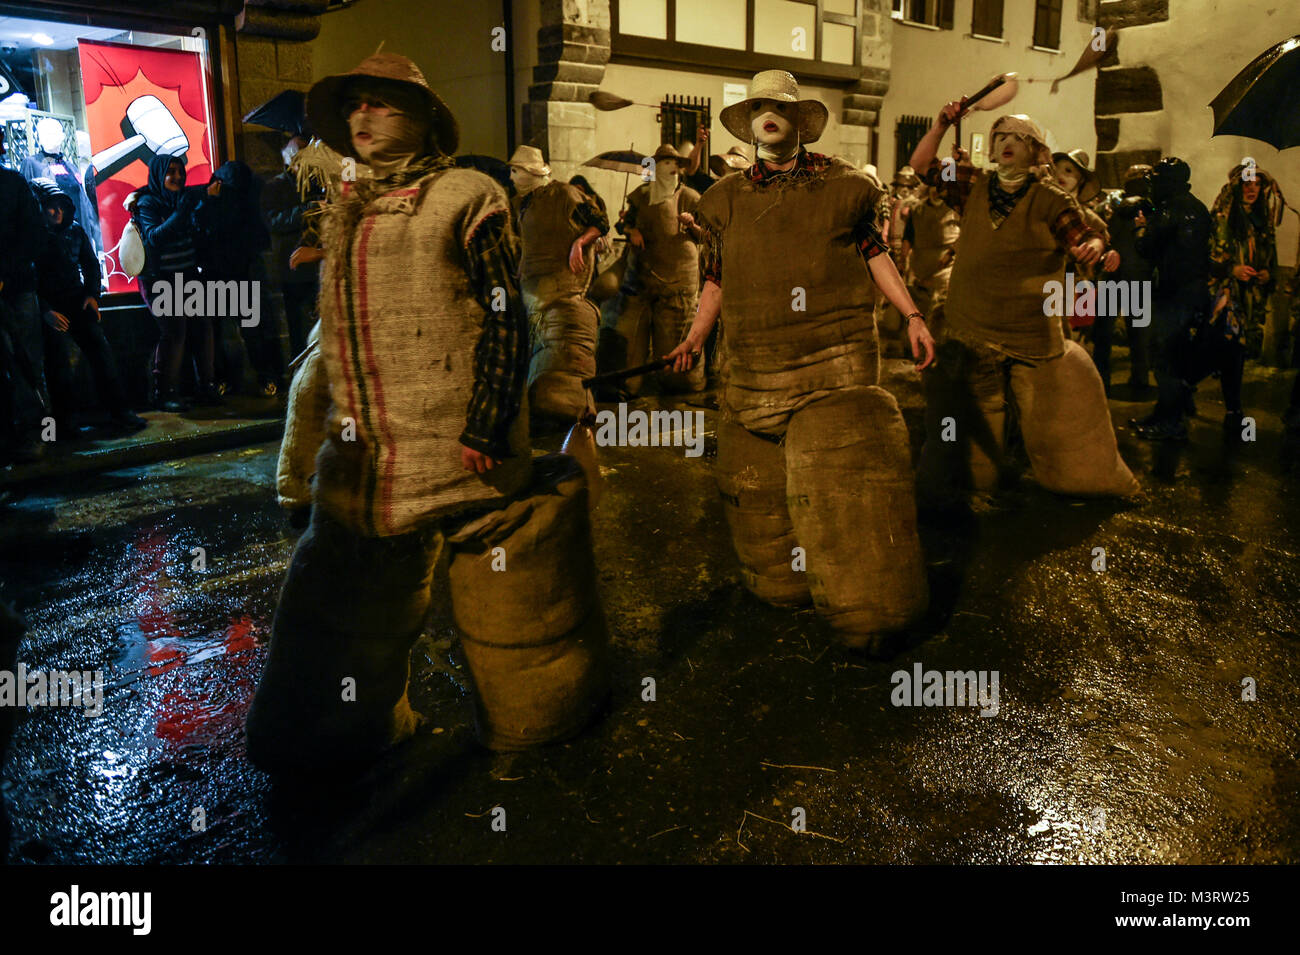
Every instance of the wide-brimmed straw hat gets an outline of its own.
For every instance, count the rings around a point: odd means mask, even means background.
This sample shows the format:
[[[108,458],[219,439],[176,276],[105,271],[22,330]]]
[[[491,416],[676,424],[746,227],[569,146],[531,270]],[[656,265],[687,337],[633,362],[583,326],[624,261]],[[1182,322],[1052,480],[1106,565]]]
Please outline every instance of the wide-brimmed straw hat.
[[[756,74],[753,78],[747,98],[722,110],[718,118],[723,126],[735,137],[743,142],[754,142],[754,137],[751,127],[751,104],[759,100],[770,100],[778,102],[797,104],[798,119],[796,124],[802,144],[813,143],[822,135],[829,117],[828,109],[817,99],[800,99],[798,84],[792,74],[783,70],[768,70]]]
[[[349,122],[342,112],[348,87],[360,79],[375,79],[399,84],[417,91],[427,105],[431,122],[431,137],[437,141],[429,145],[448,155],[454,154],[459,144],[459,127],[448,106],[431,88],[419,68],[409,59],[398,54],[377,52],[364,60],[350,72],[326,77],[315,84],[308,93],[306,111],[308,120],[318,136],[334,150],[345,156],[360,158],[354,150]]]
[[[1101,188],[1094,171],[1090,167],[1090,158],[1088,153],[1080,148],[1067,152],[1052,153],[1052,160],[1055,164],[1067,159],[1081,171],[1082,177],[1078,187],[1078,200],[1086,204],[1100,194]]]
[[[652,157],[655,162],[670,160],[675,161],[680,164],[685,162],[686,158],[670,143],[662,143],[656,150]]]
[[[541,150],[537,147],[525,145],[520,145],[508,161],[506,165],[517,167],[537,176],[548,176],[551,172],[549,165],[545,163]]]
[[[720,178],[732,172],[749,168],[753,164],[744,146],[734,145],[725,153],[710,157],[709,168],[714,175]]]
[[[893,179],[893,185],[898,186],[905,186],[915,188],[921,184],[920,179],[910,165],[903,165],[896,173]]]

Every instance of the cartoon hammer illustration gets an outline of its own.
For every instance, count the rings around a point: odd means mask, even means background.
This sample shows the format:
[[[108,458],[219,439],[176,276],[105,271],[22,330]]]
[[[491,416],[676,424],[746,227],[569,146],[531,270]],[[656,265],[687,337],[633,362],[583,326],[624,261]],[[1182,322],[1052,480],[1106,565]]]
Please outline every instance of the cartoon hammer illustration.
[[[95,155],[92,161],[96,171],[96,184],[101,183],[137,159],[147,162],[154,155],[184,155],[189,149],[189,142],[180,125],[164,103],[152,95],[144,95],[132,101],[121,124],[123,133],[127,138]]]

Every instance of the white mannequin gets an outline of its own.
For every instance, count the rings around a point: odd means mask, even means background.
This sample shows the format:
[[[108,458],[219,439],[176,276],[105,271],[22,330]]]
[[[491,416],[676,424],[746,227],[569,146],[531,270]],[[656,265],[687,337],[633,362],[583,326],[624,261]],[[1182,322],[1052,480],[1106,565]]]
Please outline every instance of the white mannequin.
[[[44,152],[54,155],[59,155],[63,153],[64,133],[63,125],[57,119],[50,117],[43,117],[36,125],[36,137],[37,143]]]

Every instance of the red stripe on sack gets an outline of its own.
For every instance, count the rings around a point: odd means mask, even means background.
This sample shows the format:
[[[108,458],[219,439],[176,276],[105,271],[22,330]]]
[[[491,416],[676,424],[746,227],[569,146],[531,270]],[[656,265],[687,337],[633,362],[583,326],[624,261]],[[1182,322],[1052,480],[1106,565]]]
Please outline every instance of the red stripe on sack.
[[[355,383],[350,370],[346,329],[337,326],[336,331],[339,358],[343,371],[348,405],[347,410],[354,421],[358,419],[357,408],[357,399]],[[336,304],[336,319],[341,325],[345,320],[346,312],[343,300],[343,281],[335,281],[334,285]]]
[[[386,447],[386,451],[382,484],[382,512],[386,528],[392,532],[392,490],[396,451],[386,414],[383,388],[375,358],[370,332],[367,277],[367,248],[375,219],[369,216],[364,222],[358,248],[358,273],[357,287],[359,324],[365,348],[365,367],[372,381],[379,428]]]

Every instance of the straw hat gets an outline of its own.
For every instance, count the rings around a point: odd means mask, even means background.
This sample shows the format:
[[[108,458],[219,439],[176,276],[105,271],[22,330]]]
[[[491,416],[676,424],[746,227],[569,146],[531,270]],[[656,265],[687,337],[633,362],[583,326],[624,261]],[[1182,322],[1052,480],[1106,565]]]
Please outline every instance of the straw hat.
[[[752,163],[744,146],[734,145],[725,153],[711,157],[709,163],[710,171],[716,176],[720,178],[734,171],[747,169]]]
[[[662,143],[656,150],[652,157],[656,163],[667,160],[673,160],[680,164],[684,162],[686,158],[670,143]]]
[[[544,162],[541,150],[535,146],[520,145],[508,161],[506,165],[517,167],[537,176],[548,176],[551,172],[550,167]]]
[[[903,186],[915,188],[921,184],[920,180],[913,168],[909,165],[905,165],[896,172],[893,181],[893,185],[898,186]]]
[[[1038,161],[1032,165],[1041,165],[1046,159],[1048,148],[1046,136],[1040,126],[1026,114],[1007,114],[998,118],[992,125],[989,135],[990,144],[995,135],[999,132],[1008,132],[1028,137],[1037,145],[1039,154]]]
[[[1083,175],[1078,187],[1078,200],[1083,203],[1089,202],[1100,194],[1101,188],[1094,171],[1090,167],[1090,158],[1088,153],[1080,148],[1067,152],[1052,153],[1052,160],[1054,164],[1066,159],[1077,167]]]
[[[308,120],[319,137],[334,150],[345,156],[360,158],[354,150],[348,119],[341,114],[349,86],[360,78],[376,79],[399,84],[417,91],[427,105],[431,122],[431,137],[437,141],[429,144],[444,154],[452,155],[459,146],[459,131],[457,122],[445,102],[433,92],[419,68],[409,59],[398,54],[377,52],[364,60],[350,72],[326,77],[315,84],[308,93],[306,111]]]
[[[782,70],[767,70],[755,75],[750,85],[749,97],[723,109],[719,116],[720,122],[732,135],[743,142],[754,142],[754,137],[751,127],[751,104],[759,100],[770,100],[778,102],[798,104],[797,127],[802,145],[815,142],[824,131],[829,115],[826,106],[816,99],[800,99],[798,85],[792,74]]]

